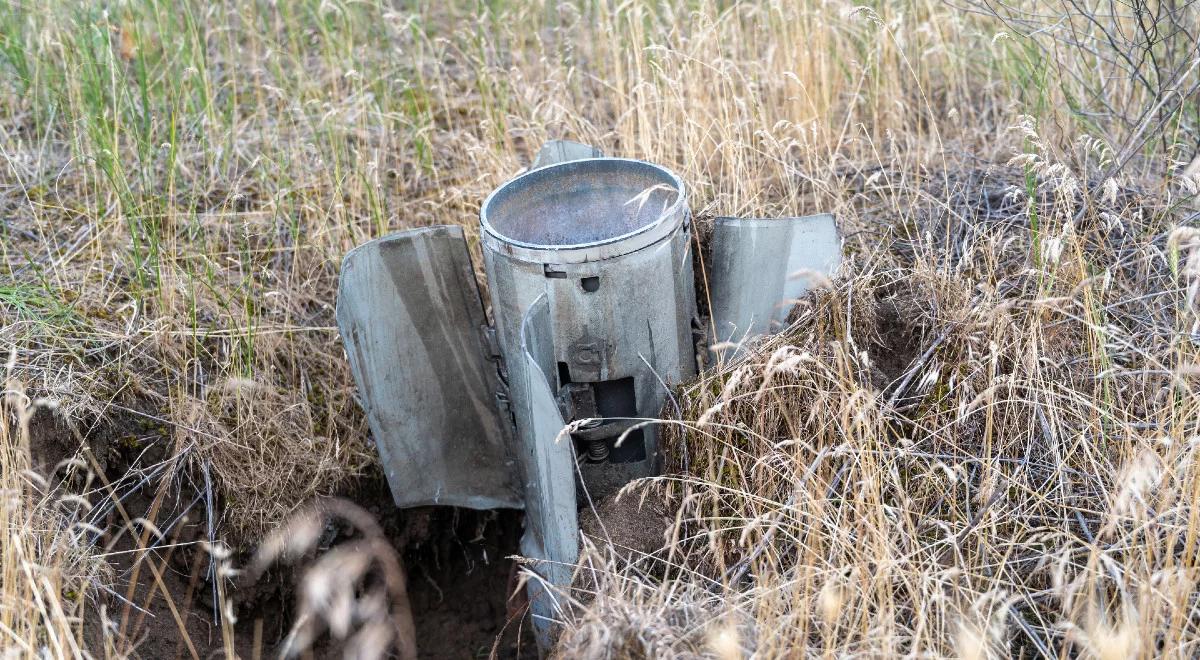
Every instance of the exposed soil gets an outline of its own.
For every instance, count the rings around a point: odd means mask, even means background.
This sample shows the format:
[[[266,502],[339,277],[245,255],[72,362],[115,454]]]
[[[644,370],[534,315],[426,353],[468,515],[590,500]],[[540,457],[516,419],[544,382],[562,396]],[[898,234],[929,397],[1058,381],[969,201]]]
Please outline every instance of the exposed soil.
[[[54,491],[64,494],[90,493],[91,510],[77,514],[78,519],[104,531],[92,541],[108,562],[111,577],[103,588],[90,589],[82,627],[89,649],[102,650],[107,640],[122,640],[114,652],[145,658],[221,657],[224,653],[219,626],[215,623],[209,553],[200,546],[208,537],[207,499],[186,468],[186,459],[170,461],[176,453],[168,429],[148,415],[122,411],[91,423],[67,425],[51,410],[39,409],[30,421],[32,469],[47,478]],[[251,658],[253,647],[251,634],[237,637],[235,647],[242,656]],[[274,615],[267,630],[277,635],[284,619]],[[148,520],[157,532],[140,520]]]
[[[872,363],[878,372],[872,376],[878,389],[885,391],[893,384],[900,380],[918,357],[923,345],[923,327],[907,315],[901,304],[895,300],[884,299],[879,302],[876,321],[877,342],[869,346]]]
[[[155,472],[175,451],[167,430],[143,414],[118,413],[90,426],[67,427],[52,411],[41,410],[30,420],[34,469],[66,492],[78,492],[87,476],[70,475],[70,465],[54,469],[73,456],[99,468],[100,475],[93,474],[92,521],[106,533],[94,541],[103,548],[112,573],[111,590],[90,590],[91,606],[86,609],[84,631],[90,649],[103,649],[105,625],[125,639],[124,652],[147,659],[226,657],[217,610],[210,554],[202,544],[209,539],[208,496],[202,477],[183,461]],[[515,585],[514,561],[523,527],[520,511],[472,511],[440,506],[403,511],[394,508],[382,474],[370,474],[345,495],[375,516],[405,564],[420,658],[537,658],[529,621],[519,600],[507,598]],[[305,561],[267,571],[254,585],[230,585],[228,593],[237,607],[233,650],[243,658],[276,656],[295,616],[295,592]],[[328,639],[318,641],[310,658],[341,658],[341,646]],[[318,552],[345,540],[349,531],[330,527],[322,537]],[[151,519],[164,536],[159,541],[139,523],[126,523],[141,518]],[[234,548],[234,566],[244,565],[255,548]],[[211,527],[219,539],[219,518]],[[221,507],[213,494],[214,511]],[[142,542],[153,549],[138,550]]]
[[[352,497],[378,518],[395,547],[403,549],[403,559],[408,576],[408,595],[413,612],[420,658],[432,659],[499,658],[504,660],[538,657],[528,617],[518,603],[519,598],[508,599],[515,587],[515,563],[509,558],[518,554],[523,525],[521,512],[513,510],[476,511],[449,507],[429,507],[405,510],[396,509],[381,473],[368,480]]]
[[[477,658],[496,657],[504,659],[535,658],[537,654],[528,619],[521,611],[509,613],[507,596],[515,585],[513,581],[513,562],[505,557],[516,553],[516,541],[520,535],[520,515],[514,512],[502,512],[497,521],[502,526],[475,542],[462,543],[462,535],[437,550],[428,547],[414,549],[408,553],[410,600],[414,612],[420,655],[424,658],[438,659]],[[467,518],[477,516],[472,512]]]
[[[611,543],[616,552],[625,554],[632,561],[643,555],[651,554],[664,547],[671,520],[667,515],[665,501],[656,493],[648,493],[644,499],[640,492],[634,491],[617,498],[615,494],[597,502],[595,510],[585,508],[580,511],[579,525],[582,533],[599,546]]]

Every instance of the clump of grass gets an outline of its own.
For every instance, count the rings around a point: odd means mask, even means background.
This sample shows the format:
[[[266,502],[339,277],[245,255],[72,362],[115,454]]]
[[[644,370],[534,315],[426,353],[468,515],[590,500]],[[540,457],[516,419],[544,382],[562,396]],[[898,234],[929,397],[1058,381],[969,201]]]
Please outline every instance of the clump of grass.
[[[888,190],[891,214],[860,231],[897,249],[852,258],[831,289],[818,290],[801,304],[789,332],[759,346],[749,359],[719,367],[682,392],[680,422],[666,425],[675,472],[657,480],[679,508],[668,548],[630,563],[613,554],[594,561],[591,586],[563,642],[566,656],[600,657],[596,640],[618,641],[618,658],[706,653],[699,620],[740,620],[757,634],[740,636],[740,651],[770,658],[791,653],[997,657],[1088,653],[1101,658],[1186,654],[1197,637],[1192,537],[1196,403],[1189,283],[1174,254],[1190,235],[1161,199],[1123,189],[1103,200],[1083,198],[1064,173],[1040,177],[1033,197],[994,203],[1020,188],[1021,170],[1000,168],[974,177],[965,166],[919,187]],[[871,209],[883,192],[851,181],[860,205]],[[698,585],[711,611],[690,617]],[[1025,221],[1034,207],[1042,220],[1039,233]],[[926,194],[953,205],[924,206]]]
[[[84,520],[91,506],[88,499],[73,492],[67,474],[88,472],[72,462],[60,466],[62,475],[43,476],[31,470],[29,423],[37,409],[54,406],[50,401],[31,399],[17,380],[7,377],[0,403],[0,645],[17,657],[81,658],[87,647],[83,634],[85,609],[96,599],[96,585],[108,582],[106,567],[86,541],[91,532]],[[106,641],[112,636],[102,630],[95,638]],[[10,361],[5,371],[11,373],[13,366]]]

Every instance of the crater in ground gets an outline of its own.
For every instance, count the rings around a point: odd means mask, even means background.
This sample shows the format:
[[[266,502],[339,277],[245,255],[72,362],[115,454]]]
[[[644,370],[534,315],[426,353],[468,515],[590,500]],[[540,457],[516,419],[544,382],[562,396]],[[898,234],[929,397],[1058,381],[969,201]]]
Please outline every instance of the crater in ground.
[[[88,648],[104,648],[104,626],[124,637],[126,652],[137,658],[227,658],[211,574],[211,556],[202,543],[220,536],[220,498],[206,489],[203,479],[184,461],[163,481],[173,449],[170,431],[147,413],[118,412],[93,425],[75,425],[74,431],[56,418],[52,411],[42,410],[30,422],[33,468],[68,493],[79,487],[57,465],[78,455],[93,468],[93,519],[104,534],[95,540],[110,568],[104,588],[92,588],[83,626]],[[527,614],[507,597],[515,586],[514,557],[522,531],[522,513],[514,510],[478,511],[442,507],[396,510],[382,474],[374,470],[342,495],[375,516],[406,568],[409,601],[414,617],[419,657],[431,659],[498,658],[503,660],[538,657]],[[230,585],[237,619],[232,648],[242,658],[277,657],[296,617],[297,587],[307,562],[270,569],[255,585]],[[306,658],[341,658],[342,646],[332,639],[320,639]],[[316,553],[347,540],[348,530],[327,528]],[[255,547],[234,547],[234,566],[246,565]],[[163,534],[161,541],[145,534],[140,518],[151,520]],[[124,526],[138,533],[119,533]]]

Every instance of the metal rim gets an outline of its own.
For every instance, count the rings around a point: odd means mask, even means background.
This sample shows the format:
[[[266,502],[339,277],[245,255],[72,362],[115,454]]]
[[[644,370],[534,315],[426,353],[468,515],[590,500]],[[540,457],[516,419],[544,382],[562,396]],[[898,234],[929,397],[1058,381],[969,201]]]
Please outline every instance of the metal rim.
[[[686,189],[681,178],[672,171],[662,166],[639,159],[603,157],[565,161],[526,172],[504,183],[491,192],[482,204],[480,212],[481,236],[484,245],[489,249],[529,261],[556,263],[576,263],[599,260],[627,254],[652,244],[669,235],[688,219],[686,200]],[[633,163],[656,170],[674,186],[678,193],[674,202],[662,212],[656,220],[624,234],[587,243],[559,245],[550,245],[525,242],[507,237],[492,225],[488,217],[488,211],[495,197],[503,191],[529,177],[546,176],[558,168],[565,168],[581,162],[591,160]]]

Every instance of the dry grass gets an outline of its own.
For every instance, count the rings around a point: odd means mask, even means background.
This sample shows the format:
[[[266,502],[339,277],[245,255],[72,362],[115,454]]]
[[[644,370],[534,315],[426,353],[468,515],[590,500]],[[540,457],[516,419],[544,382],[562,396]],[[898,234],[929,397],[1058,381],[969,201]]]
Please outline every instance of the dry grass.
[[[71,460],[58,465],[49,476],[31,470],[29,444],[37,439],[30,436],[30,421],[39,409],[53,406],[49,402],[31,399],[19,382],[6,378],[0,405],[0,499],[0,558],[0,649],[4,649],[4,657],[80,657],[86,648],[83,639],[83,611],[95,592],[111,581],[111,571],[97,558],[91,545],[96,527],[87,522],[93,505],[89,499],[78,492],[91,484],[92,472],[83,461]],[[102,629],[90,636],[100,654],[113,643],[112,636]],[[12,372],[11,362],[5,371]]]
[[[290,658],[310,650],[314,643],[326,630],[336,640],[346,640],[344,654],[350,658],[387,658],[393,646],[400,660],[415,660],[417,656],[413,618],[407,595],[407,577],[398,555],[376,521],[361,507],[343,499],[327,499],[300,511],[264,539],[250,564],[245,580],[258,581],[271,565],[296,559],[319,549],[321,536],[332,519],[347,522],[362,538],[325,552],[307,570],[302,579],[301,602],[295,625],[279,653]],[[372,580],[374,572],[381,574]]]
[[[670,550],[624,565],[602,556],[590,574],[599,592],[582,614],[564,657],[597,643],[622,649],[615,658],[711,652],[737,633],[740,648],[773,658],[803,647],[812,655],[1055,656],[1073,649],[1104,657],[1192,656],[1197,642],[1195,544],[1196,359],[1185,281],[1174,268],[1186,231],[1170,231],[1177,219],[1134,193],[1095,203],[1056,256],[1031,266],[1035,235],[1023,221],[1027,199],[1000,202],[1022,178],[1020,171],[1001,167],[989,176],[952,175],[962,187],[939,199],[957,199],[953,220],[921,211],[920,191],[863,187],[859,200],[868,207],[880,194],[909,196],[909,211],[862,230],[890,244],[911,230],[913,255],[865,254],[850,263],[835,285],[803,301],[794,328],[745,362],[724,366],[682,392],[682,423],[670,425],[677,471],[657,481],[678,512]],[[1043,218],[1074,218],[1076,205],[1051,194],[1037,202]],[[688,583],[679,593],[658,588],[662,581]],[[944,231],[952,232],[955,251],[942,250]],[[1124,219],[1118,227],[1100,220],[1105,215]]]
[[[995,18],[974,3],[882,2],[866,7],[831,2],[419,3],[401,10],[376,1],[226,2],[17,3],[0,6],[0,342],[18,350],[13,375],[84,430],[131,409],[153,417],[181,472],[211,475],[222,533],[239,544],[276,525],[305,499],[349,485],[373,460],[332,319],[337,265],[349,247],[393,230],[435,223],[474,225],[480,199],[523,165],[545,137],[569,137],[667,165],[687,179],[696,216],[837,213],[846,239],[847,265],[831,287],[806,301],[795,328],[745,364],[726,365],[684,390],[674,436],[678,472],[661,480],[678,512],[670,553],[627,566],[601,553],[564,649],[595,656],[779,654],[803,646],[809,654],[989,656],[1000,652],[1194,655],[1198,478],[1192,465],[1200,241],[1194,231],[1197,122],[1196,7],[1154,2],[1147,14],[1067,3],[1045,16],[1034,2]],[[67,522],[32,524],[43,508],[0,508],[5,579],[0,620],[19,639],[70,657],[73,611],[40,613],[18,555],[50,570],[51,584],[89,573],[45,553]],[[22,492],[29,455],[10,407],[1,439],[4,492]]]

